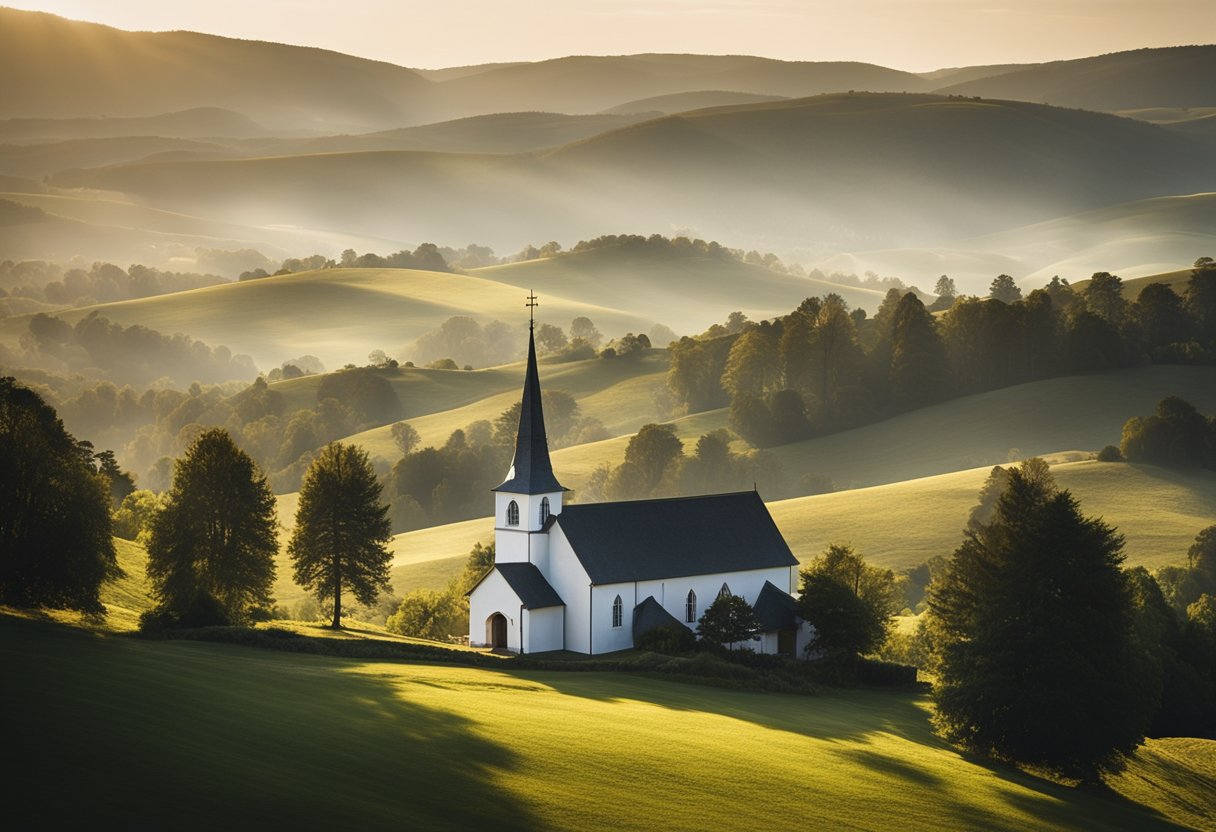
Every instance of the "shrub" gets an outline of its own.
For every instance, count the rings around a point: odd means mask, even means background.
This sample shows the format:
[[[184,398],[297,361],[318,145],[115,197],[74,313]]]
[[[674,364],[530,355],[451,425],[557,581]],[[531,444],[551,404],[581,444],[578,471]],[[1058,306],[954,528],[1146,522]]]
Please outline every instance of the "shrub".
[[[642,634],[635,640],[635,647],[642,650],[671,655],[693,652],[696,646],[696,638],[692,631],[685,626],[673,627],[657,627]]]
[[[1097,460],[1103,462],[1120,462],[1124,461],[1123,456],[1119,448],[1113,445],[1107,445],[1100,450],[1097,455]]]

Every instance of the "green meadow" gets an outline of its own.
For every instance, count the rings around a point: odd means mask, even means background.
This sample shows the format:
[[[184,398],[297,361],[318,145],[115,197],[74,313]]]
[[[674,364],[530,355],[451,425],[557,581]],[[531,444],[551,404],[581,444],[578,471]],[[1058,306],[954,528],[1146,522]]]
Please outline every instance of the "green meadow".
[[[177,828],[326,827],[597,829],[789,829],[843,828],[869,830],[1167,829],[1207,824],[1216,810],[1216,775],[1211,744],[1184,740],[1150,741],[1123,773],[1100,788],[1073,788],[962,755],[933,736],[923,694],[853,690],[804,696],[737,691],[616,672],[532,672],[384,661],[344,660],[200,643],[146,641],[4,616],[0,654],[11,677],[37,681],[8,691],[12,712],[55,714],[52,720],[16,720],[8,737],[29,752],[8,779],[7,811],[54,826],[97,816],[126,817],[129,823]]]

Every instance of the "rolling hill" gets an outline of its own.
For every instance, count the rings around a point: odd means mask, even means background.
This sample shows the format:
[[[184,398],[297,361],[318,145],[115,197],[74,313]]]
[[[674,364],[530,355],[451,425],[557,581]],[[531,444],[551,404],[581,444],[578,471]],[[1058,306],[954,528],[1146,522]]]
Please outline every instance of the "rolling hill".
[[[791,62],[748,56],[716,56],[681,54],[642,54],[617,56],[573,56],[538,62],[509,65],[444,80],[439,89],[450,107],[462,107],[465,113],[545,109],[568,113],[599,112],[645,98],[712,90],[786,97],[801,97],[848,90],[894,91],[926,91],[936,85],[916,75],[875,65],[853,62]]]
[[[997,75],[945,86],[935,91],[944,94],[1007,98],[1095,110],[1122,110],[1151,107],[1193,107],[1216,106],[1216,45],[1142,49],[1073,60],[1051,62]]]
[[[710,107],[716,107],[781,100],[786,97],[742,92],[733,92],[722,90],[702,90],[653,96],[623,103],[605,110],[606,113],[633,114],[671,114]]]
[[[951,245],[851,252],[832,256],[819,264],[821,269],[860,273],[871,270],[883,274],[896,274],[928,288],[939,274],[948,273],[964,293],[986,295],[992,278],[999,274],[1012,274],[1026,290],[1042,287],[1055,274],[1076,284],[1098,271],[1109,271],[1133,280],[1189,267],[1198,256],[1216,250],[1216,193],[1192,193],[1136,200],[964,240]]]
[[[200,107],[192,109],[149,116],[126,117],[72,118],[16,118],[0,120],[0,141],[22,144],[74,140],[131,137],[149,137],[195,139],[214,137],[251,137],[265,134],[265,129],[240,113],[216,107]]]
[[[129,812],[134,800],[147,816],[174,817],[182,828],[268,824],[381,827],[403,823],[429,828],[584,829],[702,828],[706,817],[729,818],[728,827],[783,828],[794,816],[809,827],[932,831],[942,828],[1156,830],[1203,823],[1213,808],[1210,743],[1184,740],[1150,741],[1102,791],[1070,788],[960,754],[933,735],[923,693],[852,691],[806,696],[745,692],[624,673],[539,671],[329,658],[213,644],[119,638],[5,615],[0,655],[12,675],[7,694],[16,713],[56,713],[55,720],[16,720],[9,740],[24,751],[24,764],[10,777],[12,814],[50,811],[65,824]],[[253,787],[248,772],[262,772]]]
[[[821,554],[829,543],[848,542],[871,563],[896,570],[912,567],[939,555],[948,556],[960,544],[968,515],[992,466],[987,466],[878,486],[771,502],[768,508],[795,555],[804,563]],[[1053,461],[1052,473],[1060,487],[1071,490],[1086,515],[1101,517],[1126,537],[1126,565],[1154,568],[1185,563],[1186,553],[1199,531],[1216,522],[1216,475],[1207,471],[1178,471],[1151,466],[1086,461],[1074,462]],[[398,594],[420,588],[438,589],[461,570],[474,543],[493,540],[493,520],[487,517],[395,535],[391,548],[394,554],[393,587]],[[281,585],[279,594],[293,599],[299,596],[299,589]],[[1064,460],[1081,454],[1053,454],[1048,460]],[[1159,507],[1148,513],[1143,509],[1146,503]]]
[[[432,83],[405,68],[318,49],[233,39],[188,32],[128,32],[97,24],[72,21],[47,14],[0,8],[0,76],[21,81],[7,86],[0,110],[0,118],[140,117],[207,106],[234,110],[269,127],[337,126],[386,127],[421,121],[419,100],[429,95]]]
[[[316,354],[328,367],[363,361],[370,350],[379,348],[403,357],[417,337],[438,327],[451,316],[468,315],[484,320],[511,319],[514,310],[522,308],[522,294],[513,287],[469,275],[394,269],[332,269],[220,285],[198,290],[63,311],[60,316],[71,323],[94,311],[125,326],[140,324],[165,333],[183,332],[210,345],[224,344],[235,354],[249,354],[260,367],[269,368],[300,354]],[[607,332],[646,331],[653,321],[621,311],[551,296],[547,300],[547,313],[565,324],[578,315],[588,315]],[[25,317],[0,318],[0,341],[12,343],[26,327]]]
[[[766,250],[793,244],[805,249],[855,250],[914,242],[920,246],[1002,230],[1119,202],[1216,187],[1216,156],[1196,143],[1148,123],[1106,115],[1013,102],[959,100],[924,95],[848,94],[702,110],[647,121],[533,155],[458,154],[399,151],[318,154],[233,160],[138,163],[61,173],[51,179],[54,186],[118,191],[161,208],[255,225],[294,225],[419,240],[473,239],[507,251],[526,240],[590,238],[610,229],[688,229],[705,239],[752,240]]]

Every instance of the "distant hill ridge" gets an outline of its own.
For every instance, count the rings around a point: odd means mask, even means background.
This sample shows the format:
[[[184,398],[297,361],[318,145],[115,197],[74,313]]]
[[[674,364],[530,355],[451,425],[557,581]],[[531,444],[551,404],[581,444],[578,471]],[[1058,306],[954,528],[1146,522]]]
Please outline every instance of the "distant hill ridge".
[[[979,101],[930,95],[881,93],[825,96],[714,108],[654,119],[602,133],[539,154],[489,155],[384,151],[232,160],[141,163],[62,173],[50,178],[54,186],[119,191],[171,210],[253,224],[297,224],[408,239],[472,238],[506,251],[541,232],[559,241],[595,237],[606,228],[642,229],[692,228],[704,239],[763,239],[771,251],[793,239],[804,245],[879,248],[915,241],[917,245],[983,234],[1121,202],[1216,187],[1216,152],[1152,124],[1104,114],[1010,101]]]
[[[1200,106],[1216,103],[1216,46],[1140,50],[1040,65],[999,65],[953,68],[918,74],[860,62],[787,61],[743,55],[644,54],[612,56],[572,56],[535,62],[417,70],[320,49],[183,32],[131,32],[42,13],[0,8],[0,76],[15,79],[0,102],[0,119],[135,117],[192,108],[225,108],[275,129],[361,130],[398,127],[495,112],[544,110],[573,114],[606,111],[650,98],[700,94],[712,89],[735,95],[798,97],[852,90],[947,93],[1009,98],[1097,109],[1116,109],[1147,106]]]

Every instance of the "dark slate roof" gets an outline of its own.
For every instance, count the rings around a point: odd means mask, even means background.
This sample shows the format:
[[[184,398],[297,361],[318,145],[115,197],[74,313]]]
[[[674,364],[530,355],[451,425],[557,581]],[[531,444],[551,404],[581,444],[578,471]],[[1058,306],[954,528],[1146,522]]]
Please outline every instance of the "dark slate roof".
[[[635,640],[645,633],[657,628],[685,628],[685,625],[663,608],[653,596],[649,596],[634,608],[633,615],[632,633]]]
[[[763,631],[771,631],[785,629],[793,629],[796,625],[797,603],[793,597],[767,580],[760,592],[754,605],[754,611]]]
[[[534,564],[523,562],[497,563],[494,568],[502,575],[526,609],[537,609],[558,606],[564,606],[564,602]]]
[[[680,498],[567,505],[551,521],[561,528],[594,585],[797,565],[797,562],[757,492],[747,492]]]
[[[528,359],[522,398],[515,453],[511,467],[504,482],[492,490],[532,495],[566,490],[558,482],[553,472],[547,446],[540,387],[533,336],[530,329]]]

